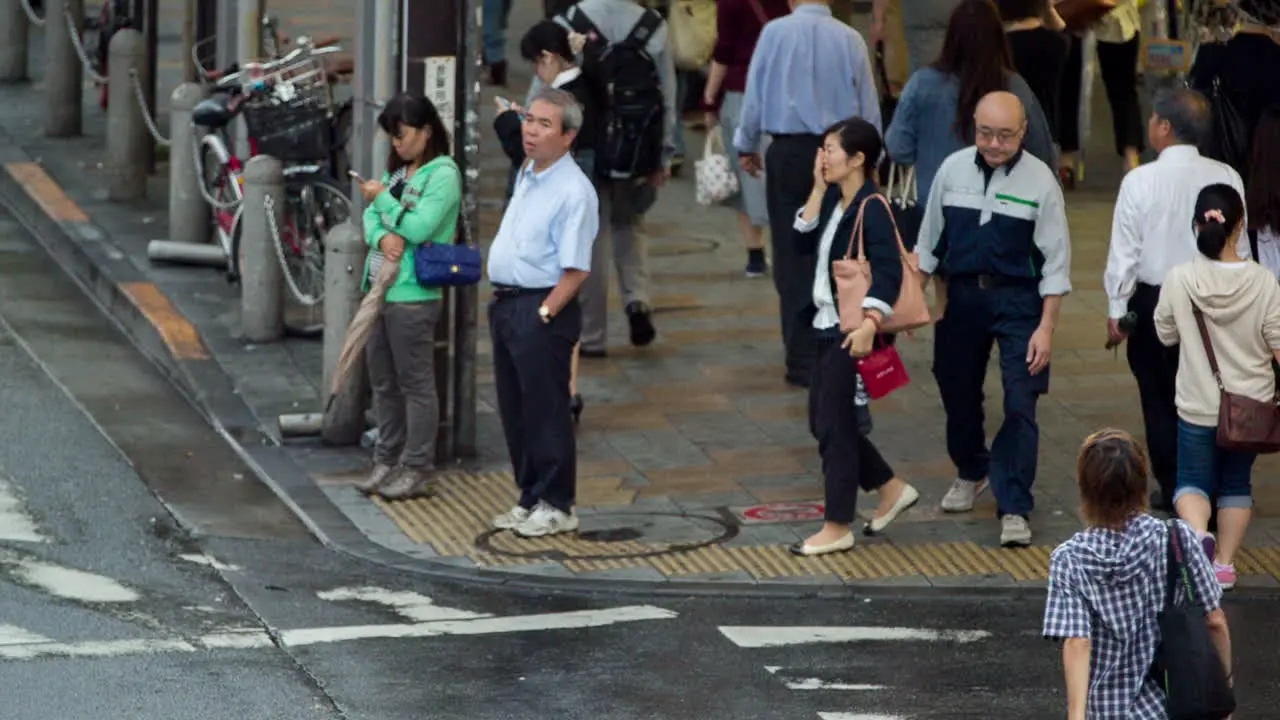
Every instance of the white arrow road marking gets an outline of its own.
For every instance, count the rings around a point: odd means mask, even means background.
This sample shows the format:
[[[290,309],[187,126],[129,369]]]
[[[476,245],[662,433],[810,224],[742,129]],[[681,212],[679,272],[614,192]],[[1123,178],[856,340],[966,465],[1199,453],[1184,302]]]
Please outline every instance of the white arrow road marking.
[[[870,691],[885,690],[889,686],[873,684],[860,684],[824,681],[819,678],[796,678],[785,676],[778,676],[784,683],[787,688],[793,690],[825,690],[848,691]],[[781,666],[765,666],[766,671],[776,676]]]
[[[140,597],[138,593],[111,578],[28,558],[13,560],[15,579],[24,584],[38,588],[65,599],[91,603],[121,603],[137,601]]]
[[[342,587],[316,593],[320,599],[332,601],[358,601],[376,603],[390,607],[402,616],[414,622],[427,622],[443,620],[460,620],[493,617],[489,614],[477,613],[437,606],[431,598],[414,592],[393,591],[376,587]]]
[[[40,532],[35,522],[26,511],[25,506],[11,482],[0,476],[0,540],[5,541],[40,543],[49,542],[48,538]]]
[[[628,606],[616,608],[495,618],[485,617],[469,620],[445,620],[424,623],[291,629],[278,633],[282,646],[299,647],[323,643],[380,638],[414,638],[453,635],[474,635],[600,627],[618,623],[677,618],[679,613],[652,606]],[[167,638],[74,642],[57,642],[7,626],[0,626],[0,659],[27,660],[43,657],[112,657],[170,652],[195,652],[208,649],[248,649],[273,647],[275,643],[270,635],[260,630],[241,630],[220,632],[193,639]]]
[[[719,631],[739,647],[751,648],[772,647],[802,644],[878,641],[921,641],[971,643],[991,637],[989,632],[978,630],[944,630],[892,627],[834,626],[829,627],[773,626],[720,626]]]
[[[910,720],[905,716],[878,714],[865,714],[851,713],[829,712],[818,712],[820,720]]]

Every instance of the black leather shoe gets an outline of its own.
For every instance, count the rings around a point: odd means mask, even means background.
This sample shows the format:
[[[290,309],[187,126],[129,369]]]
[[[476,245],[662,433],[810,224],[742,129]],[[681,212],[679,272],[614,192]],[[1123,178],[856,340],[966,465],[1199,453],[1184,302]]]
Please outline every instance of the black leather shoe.
[[[630,342],[637,347],[642,347],[651,344],[656,336],[656,331],[652,322],[650,308],[644,303],[636,301],[627,305],[626,310],[630,326]]]
[[[580,418],[584,409],[584,402],[582,397],[579,393],[572,396],[571,403],[571,414],[575,425],[580,424]]]

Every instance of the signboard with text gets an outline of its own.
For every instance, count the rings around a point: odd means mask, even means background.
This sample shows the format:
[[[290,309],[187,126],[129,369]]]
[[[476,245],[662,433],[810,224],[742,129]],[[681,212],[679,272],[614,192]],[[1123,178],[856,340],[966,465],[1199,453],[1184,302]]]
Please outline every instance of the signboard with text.
[[[825,508],[824,504],[819,502],[780,502],[742,508],[733,508],[734,515],[738,518],[739,522],[745,525],[756,524],[817,521],[823,519]]]

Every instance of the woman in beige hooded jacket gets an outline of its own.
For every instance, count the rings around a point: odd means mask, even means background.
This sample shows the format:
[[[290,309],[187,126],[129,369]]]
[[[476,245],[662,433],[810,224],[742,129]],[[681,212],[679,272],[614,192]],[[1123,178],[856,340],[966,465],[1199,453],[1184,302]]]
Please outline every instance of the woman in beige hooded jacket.
[[[1198,327],[1195,310],[1201,311],[1218,365],[1221,384],[1227,391],[1266,402],[1276,397],[1276,380],[1271,365],[1272,357],[1280,358],[1280,285],[1267,268],[1238,256],[1235,245],[1244,226],[1244,201],[1233,187],[1215,183],[1200,191],[1193,220],[1200,255],[1172,269],[1162,287],[1154,318],[1158,338],[1167,346],[1180,344],[1175,403],[1179,412],[1177,476],[1174,504],[1178,515],[1197,531],[1224,590],[1233,587],[1237,577],[1232,561],[1245,536],[1252,509],[1250,477],[1256,454],[1219,449],[1216,442],[1220,396],[1219,386]],[[1218,509],[1218,538],[1207,533],[1214,498]]]

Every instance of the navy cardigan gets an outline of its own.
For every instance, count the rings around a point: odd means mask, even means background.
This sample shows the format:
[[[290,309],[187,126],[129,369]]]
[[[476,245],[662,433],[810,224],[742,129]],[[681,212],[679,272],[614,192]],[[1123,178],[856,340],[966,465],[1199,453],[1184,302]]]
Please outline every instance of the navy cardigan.
[[[884,204],[875,199],[867,204],[863,221],[863,243],[864,251],[871,268],[871,284],[867,295],[893,308],[899,296],[903,279],[902,263],[891,214]],[[838,291],[832,270],[832,261],[843,259],[853,243],[852,258],[857,256],[856,239],[853,234],[858,208],[864,199],[880,191],[875,183],[869,180],[857,193],[838,224],[830,255],[825,264],[834,298]],[[833,212],[837,210],[841,195],[840,186],[832,184],[828,187],[822,201],[816,225],[808,232],[795,231],[794,242],[799,253],[814,255],[818,252],[823,232]]]

